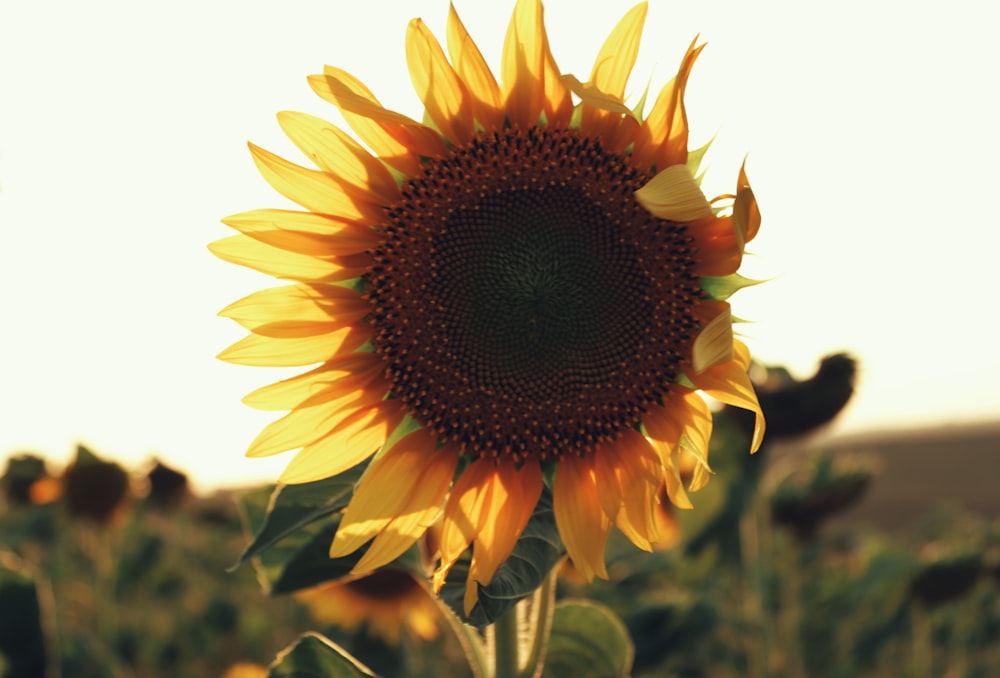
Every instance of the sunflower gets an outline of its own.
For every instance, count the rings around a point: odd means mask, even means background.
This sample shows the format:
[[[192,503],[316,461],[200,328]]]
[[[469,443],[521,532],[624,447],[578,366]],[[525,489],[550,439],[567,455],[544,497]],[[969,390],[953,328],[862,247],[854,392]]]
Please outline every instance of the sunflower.
[[[251,154],[267,182],[305,210],[259,209],[223,219],[240,233],[210,246],[219,257],[292,282],[252,294],[221,311],[252,333],[219,355],[228,362],[272,366],[319,365],[311,371],[252,392],[244,401],[252,407],[289,412],[263,430],[247,451],[252,458],[298,449],[279,480],[293,484],[334,476],[372,456],[331,545],[331,557],[344,556],[371,542],[355,571],[369,572],[399,557],[433,522],[440,521],[440,558],[436,586],[470,544],[473,548],[465,602],[468,609],[513,549],[544,488],[551,485],[556,524],[568,553],[585,577],[606,576],[603,552],[612,525],[645,550],[657,543],[655,509],[661,484],[675,505],[689,508],[688,491],[706,483],[711,414],[702,394],[756,413],[752,452],[763,437],[763,417],[747,373],[749,352],[733,335],[728,295],[745,280],[737,274],[745,245],[759,230],[760,213],[742,167],[733,193],[708,201],[695,177],[701,151],[688,153],[688,130],[683,98],[688,76],[703,45],[690,44],[677,73],[646,110],[626,108],[623,97],[648,7],[641,3],[626,14],[600,49],[588,82],[560,73],[549,47],[539,0],[518,0],[504,40],[499,83],[452,6],[447,23],[447,54],[419,18],[410,22],[405,42],[410,77],[425,107],[424,123],[383,107],[362,81],[334,66],[308,78],[315,93],[336,107],[364,146],[329,122],[303,113],[280,112],[279,125],[318,169],[299,166],[251,144]],[[688,488],[680,479],[679,460],[683,451],[699,461]]]
[[[394,644],[399,642],[402,629],[423,640],[432,640],[438,635],[437,608],[427,589],[408,572],[387,568],[360,577],[326,583],[296,593],[296,598],[307,606],[318,621],[352,630],[365,624],[369,633]]]

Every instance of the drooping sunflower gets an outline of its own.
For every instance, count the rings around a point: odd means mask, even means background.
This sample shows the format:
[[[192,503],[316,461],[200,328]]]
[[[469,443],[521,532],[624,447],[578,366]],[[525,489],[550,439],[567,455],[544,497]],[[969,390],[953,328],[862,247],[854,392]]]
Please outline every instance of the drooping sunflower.
[[[259,209],[223,219],[240,233],[210,246],[222,258],[292,282],[252,294],[221,311],[252,332],[219,356],[240,364],[318,367],[249,394],[249,406],[290,412],[265,428],[247,451],[254,458],[298,449],[279,480],[292,484],[333,476],[375,455],[358,485],[330,549],[336,558],[372,542],[355,571],[371,571],[398,557],[436,520],[442,529],[437,585],[470,543],[473,548],[466,598],[467,609],[509,555],[550,478],[557,527],[570,557],[587,578],[606,575],[602,552],[612,525],[647,550],[657,541],[654,509],[661,484],[677,506],[691,506],[687,493],[708,480],[707,445],[713,419],[701,393],[756,413],[753,452],[763,437],[763,417],[747,373],[749,353],[734,337],[727,295],[736,287],[744,246],[759,230],[760,213],[742,168],[733,193],[708,201],[696,177],[699,153],[688,153],[688,129],[683,99],[688,76],[703,46],[690,45],[676,74],[645,112],[626,107],[623,99],[647,10],[642,3],[627,13],[600,48],[588,82],[560,73],[549,47],[539,0],[518,0],[504,42],[499,83],[452,6],[447,23],[447,54],[419,18],[408,25],[406,52],[410,77],[425,107],[424,123],[383,107],[362,81],[334,66],[308,78],[314,92],[335,106],[364,145],[330,123],[303,113],[279,113],[279,125],[318,168],[301,167],[251,144],[253,158],[268,183],[305,210]],[[683,449],[700,462],[688,487],[681,481],[678,461]]]

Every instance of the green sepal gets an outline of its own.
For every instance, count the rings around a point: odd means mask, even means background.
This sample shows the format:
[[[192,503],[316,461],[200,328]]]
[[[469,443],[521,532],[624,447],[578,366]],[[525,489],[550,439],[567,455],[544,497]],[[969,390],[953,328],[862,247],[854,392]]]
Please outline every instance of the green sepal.
[[[715,140],[718,133],[716,133],[703,145],[694,149],[689,149],[686,164],[699,185],[700,185],[705,172],[701,167],[702,162],[707,152]]]
[[[645,111],[644,111],[650,90],[652,81],[652,77],[651,75],[638,101],[632,109],[633,112],[636,118],[640,123],[643,122]]]
[[[623,677],[629,676],[634,657],[634,647],[624,623],[606,607],[596,602],[581,599],[563,601],[556,605],[545,660],[543,678],[555,678],[565,676],[577,678],[603,678]]]
[[[765,280],[761,280],[748,278],[737,273],[719,277],[708,276],[702,277],[701,282],[702,290],[708,294],[712,299],[719,300],[726,300],[739,290],[765,282]]]
[[[302,484],[277,485],[270,492],[267,504],[262,513],[260,505],[264,491],[258,489],[240,497],[240,505],[249,532],[255,536],[230,570],[234,570],[251,558],[261,553],[289,535],[314,522],[345,508],[350,500],[356,485],[367,465],[366,461],[334,477]]]
[[[304,634],[281,652],[269,668],[268,678],[373,678],[375,674],[341,647],[318,633],[310,632]]]
[[[474,626],[482,627],[493,623],[519,601],[531,595],[543,582],[565,553],[556,525],[550,492],[545,488],[520,538],[507,559],[498,569],[491,582],[486,586],[478,585],[478,600],[467,617],[464,613],[464,602],[465,584],[471,558],[471,551],[467,551],[452,568],[440,593],[440,597],[463,619]]]

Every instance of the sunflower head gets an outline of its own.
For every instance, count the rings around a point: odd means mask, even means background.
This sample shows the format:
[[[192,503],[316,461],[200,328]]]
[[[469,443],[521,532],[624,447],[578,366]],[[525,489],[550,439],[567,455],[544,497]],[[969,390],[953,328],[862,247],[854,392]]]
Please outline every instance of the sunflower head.
[[[296,598],[307,606],[316,620],[351,630],[364,626],[371,635],[377,636],[391,643],[399,643],[404,628],[409,634],[427,641],[438,636],[437,609],[428,590],[409,573],[391,568],[386,568],[365,576],[327,583],[297,593]]]
[[[355,570],[367,572],[395,559],[435,521],[440,525],[438,585],[465,549],[473,547],[465,606],[476,600],[476,584],[489,582],[518,539],[546,484],[550,485],[558,530],[571,557],[584,576],[605,575],[602,550],[612,524],[643,549],[662,543],[655,511],[660,487],[677,507],[690,507],[688,493],[708,481],[707,445],[712,419],[702,394],[755,412],[753,450],[761,444],[764,420],[746,372],[750,354],[733,336],[728,296],[747,281],[737,274],[745,246],[761,224],[756,202],[742,167],[733,192],[708,201],[696,177],[701,153],[689,153],[684,91],[701,46],[690,44],[674,77],[646,109],[625,106],[625,94],[647,9],[642,3],[627,13],[600,48],[587,82],[561,72],[549,48],[540,1],[518,0],[507,31],[498,80],[452,7],[447,26],[447,53],[420,20],[410,22],[405,43],[410,77],[425,107],[422,123],[384,107],[359,79],[334,66],[308,78],[313,90],[341,112],[354,137],[319,118],[297,113],[279,114],[281,127],[316,167],[302,167],[252,145],[253,159],[271,185],[303,210],[259,209],[223,220],[241,233],[211,245],[216,255],[292,282],[253,294],[222,311],[252,332],[220,356],[234,362],[257,365],[316,365],[309,372],[250,393],[249,405],[289,413],[266,428],[250,446],[250,457],[298,450],[280,480],[304,482],[338,474],[374,455],[341,521],[330,555],[342,556],[372,542]],[[681,456],[695,460],[687,483],[681,477]]]

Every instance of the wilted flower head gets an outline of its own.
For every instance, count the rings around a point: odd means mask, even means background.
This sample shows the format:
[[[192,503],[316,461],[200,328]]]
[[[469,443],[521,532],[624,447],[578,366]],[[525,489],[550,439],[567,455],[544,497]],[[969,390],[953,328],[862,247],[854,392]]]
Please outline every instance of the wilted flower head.
[[[983,562],[982,555],[978,550],[966,548],[951,548],[933,542],[921,551],[920,566],[910,582],[910,592],[916,600],[929,607],[935,607],[960,598],[973,588],[983,571]]]
[[[851,506],[863,496],[874,474],[874,465],[866,460],[854,457],[843,457],[835,459],[832,455],[826,454],[818,456],[811,467],[787,478],[777,487],[771,497],[771,513],[773,521],[792,530],[801,538],[810,538],[824,521]]]
[[[19,505],[34,503],[32,495],[32,487],[37,483],[49,477],[45,462],[41,457],[31,454],[19,454],[9,458],[6,469],[0,480],[0,486],[8,502]]]
[[[148,500],[154,505],[161,508],[174,508],[181,504],[189,495],[188,480],[186,474],[176,470],[156,460],[155,465],[147,475],[149,486]]]
[[[539,0],[518,0],[507,31],[498,81],[452,7],[447,22],[447,53],[419,18],[410,22],[405,43],[410,77],[425,107],[423,123],[383,107],[361,80],[334,66],[308,78],[314,92],[337,108],[364,146],[330,123],[306,114],[280,112],[278,123],[317,168],[302,167],[251,144],[252,157],[269,184],[305,210],[259,209],[223,219],[241,233],[211,245],[218,256],[292,282],[253,294],[222,311],[252,332],[220,356],[237,364],[320,365],[305,374],[252,392],[245,401],[256,408],[291,411],[265,429],[249,448],[250,457],[298,450],[280,480],[294,484],[336,475],[375,454],[340,524],[330,555],[343,556],[374,540],[355,570],[367,572],[394,560],[442,514],[439,583],[467,547],[474,546],[465,603],[468,609],[517,542],[549,478],[558,533],[584,576],[606,576],[603,552],[612,524],[645,550],[657,543],[656,496],[661,484],[677,506],[691,506],[677,463],[684,449],[699,461],[691,483],[697,488],[708,480],[707,442],[713,421],[701,393],[755,412],[753,450],[763,436],[763,417],[746,373],[750,353],[733,335],[728,296],[747,281],[738,275],[745,243],[756,235],[761,218],[745,172],[739,169],[732,193],[708,201],[700,188],[698,166],[704,149],[689,153],[684,91],[701,46],[691,43],[675,76],[646,106],[626,107],[624,97],[648,6],[640,4],[627,13],[600,48],[587,83],[561,72],[550,50]]]
[[[103,523],[113,522],[125,505],[128,498],[129,488],[129,476],[119,464],[99,459],[85,447],[79,446],[75,460],[65,471],[63,476],[64,496],[67,508],[71,515]]]

